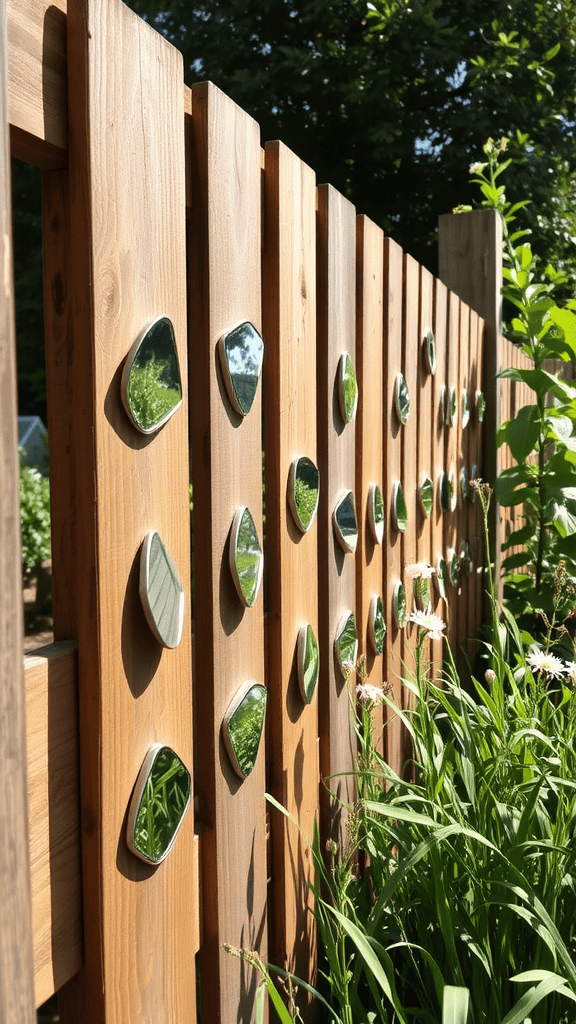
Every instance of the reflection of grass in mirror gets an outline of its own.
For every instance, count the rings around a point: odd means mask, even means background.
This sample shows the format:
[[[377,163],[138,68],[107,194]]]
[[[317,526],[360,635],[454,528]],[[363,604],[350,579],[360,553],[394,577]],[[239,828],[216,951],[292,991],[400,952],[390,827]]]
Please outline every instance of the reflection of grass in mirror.
[[[400,584],[396,590],[395,599],[395,608],[398,627],[402,629],[405,625],[406,619],[406,594],[404,585]]]
[[[356,410],[356,406],[358,394],[358,387],[353,363],[351,357],[347,354],[345,358],[342,375],[342,384],[344,403],[345,419],[348,423],[353,420]]]
[[[317,683],[319,671],[319,649],[317,640],[312,628],[309,624],[306,629],[306,635],[304,659],[304,672],[303,685],[307,702],[311,702]]]
[[[426,477],[423,482],[420,488],[420,499],[423,510],[426,516],[430,516],[433,506],[433,484],[430,478]]]
[[[343,628],[337,638],[336,644],[338,660],[342,668],[346,665],[355,665],[357,659],[358,645],[358,638],[355,617],[352,613],[348,617]]]
[[[168,359],[158,359],[152,353],[144,365],[134,363],[130,371],[127,389],[128,402],[133,418],[143,430],[148,430],[161,423],[181,400],[182,395],[179,387],[170,386],[174,381],[167,382],[165,374],[173,372]]]
[[[374,643],[375,652],[379,655],[383,652],[386,633],[386,626],[384,618],[382,600],[378,597],[373,606],[372,630]]]
[[[242,774],[246,777],[251,773],[255,765],[262,733],[266,709],[267,697],[267,692],[264,686],[254,685],[248,692],[232,715],[228,723],[228,735]]]
[[[401,485],[399,482],[396,486],[395,502],[394,506],[396,519],[397,529],[402,532],[407,529],[408,521],[408,513],[404,493]]]
[[[445,598],[448,579],[448,573],[446,561],[442,556],[438,560],[436,578],[440,597]]]
[[[153,862],[159,861],[166,852],[180,823],[190,796],[190,776],[183,764],[174,752],[165,746],[159,751],[148,777],[138,811],[134,827],[134,846],[144,857]]]
[[[397,391],[397,407],[400,419],[403,424],[407,423],[410,409],[410,398],[407,384],[402,374],[398,374],[396,385]]]
[[[317,509],[319,490],[319,476],[318,471],[311,461],[307,459],[300,459],[295,472],[293,490],[295,507],[300,524],[304,531],[308,530],[314,518]]]
[[[249,606],[254,604],[258,591],[261,561],[263,557],[255,527],[250,511],[245,508],[239,529],[235,557],[235,563],[243,595]]]
[[[382,491],[379,486],[376,486],[374,490],[374,521],[377,526],[384,523],[384,507]]]

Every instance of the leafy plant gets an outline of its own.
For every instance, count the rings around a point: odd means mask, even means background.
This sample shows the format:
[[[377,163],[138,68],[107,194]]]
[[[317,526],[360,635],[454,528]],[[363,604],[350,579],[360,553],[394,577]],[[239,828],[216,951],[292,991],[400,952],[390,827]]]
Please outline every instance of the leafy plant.
[[[19,477],[20,491],[20,515],[22,546],[22,559],[24,568],[27,573],[50,557],[51,549],[50,518],[50,487],[48,478],[41,475],[37,469],[20,463]]]

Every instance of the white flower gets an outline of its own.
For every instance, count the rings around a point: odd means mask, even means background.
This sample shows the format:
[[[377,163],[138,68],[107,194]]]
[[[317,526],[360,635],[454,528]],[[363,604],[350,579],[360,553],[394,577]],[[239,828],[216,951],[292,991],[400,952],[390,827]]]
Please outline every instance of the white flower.
[[[384,691],[382,688],[369,683],[362,683],[357,685],[356,690],[357,700],[364,705],[377,705],[382,703],[384,699]]]
[[[418,611],[413,612],[408,616],[408,620],[420,628],[427,631],[432,640],[442,640],[442,632],[447,626],[440,617],[431,612]]]
[[[526,661],[532,670],[538,672],[543,672],[551,678],[560,678],[567,672],[563,662],[557,657],[551,654],[544,652],[536,647],[526,657]]]
[[[482,171],[486,165],[481,162],[475,162],[469,165],[469,174],[473,175]]]
[[[407,566],[405,571],[408,576],[415,578],[429,579],[435,574],[435,568],[423,561]]]
[[[566,674],[571,680],[576,681],[576,660],[571,662],[566,662],[565,666]]]

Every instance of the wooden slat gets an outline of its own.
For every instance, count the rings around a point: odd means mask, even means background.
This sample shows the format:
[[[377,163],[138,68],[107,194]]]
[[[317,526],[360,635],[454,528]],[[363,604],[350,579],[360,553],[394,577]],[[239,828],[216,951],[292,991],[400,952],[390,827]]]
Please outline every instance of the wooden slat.
[[[413,593],[413,578],[405,571],[418,561],[418,528],[419,514],[417,492],[419,456],[418,451],[418,411],[420,394],[419,381],[420,366],[419,323],[419,266],[411,255],[404,254],[404,289],[403,312],[402,368],[410,399],[410,410],[408,419],[402,430],[402,481],[408,514],[408,525],[403,537],[403,579],[406,589],[407,616],[416,608]],[[404,651],[405,675],[414,669],[413,650],[415,646],[416,632],[412,623],[406,622],[406,641]],[[404,687],[403,696],[406,707],[409,700],[409,691]],[[406,757],[411,753],[407,745]],[[403,739],[409,740],[406,732]]]
[[[63,642],[41,649],[25,659],[26,704],[27,708],[28,782],[30,827],[30,850],[34,943],[35,1004],[39,1006],[80,970],[83,964],[81,905],[79,768],[78,751],[76,644]]]
[[[481,362],[481,323],[477,313],[471,310],[470,323],[470,346],[469,379],[470,414],[468,457],[468,468],[470,481],[474,471],[473,466],[477,467],[481,448],[482,423],[478,422],[476,398]],[[480,623],[478,608],[478,566],[482,564],[481,553],[481,536],[480,505],[477,495],[470,488],[468,502],[468,540],[473,566],[468,588],[468,627],[467,632],[469,639],[474,636]],[[474,657],[477,647],[471,644],[467,651]]]
[[[6,13],[4,0],[0,0],[0,263],[2,278],[0,294],[0,388],[2,396],[2,414],[0,418],[0,628],[0,843],[0,1019],[3,1024],[31,1024],[34,1019],[33,964],[27,817],[25,715],[22,664],[22,640],[21,551],[19,521],[15,336],[9,151],[8,136],[6,63]]]
[[[265,248],[263,266],[263,333],[267,350],[264,367],[266,502],[266,556],[268,587],[267,665],[269,697],[267,743],[270,792],[286,807],[305,835],[312,839],[319,798],[318,731],[318,693],[308,706],[301,697],[297,668],[297,645],[300,628],[309,623],[318,637],[317,554],[317,518],[305,535],[297,528],[287,499],[290,468],[294,460],[305,456],[317,464],[316,425],[316,289],[315,174],[282,144],[274,141],[266,146],[265,179]],[[309,983],[314,981],[316,965],[315,934],[312,895],[308,886],[313,877],[310,851],[293,824],[273,810],[272,815],[272,887],[274,934],[270,939],[270,959]]]
[[[430,561],[435,570],[438,570],[439,557],[445,557],[444,532],[444,514],[439,495],[439,480],[445,468],[445,440],[447,428],[444,423],[444,403],[443,399],[448,382],[447,375],[447,323],[448,293],[446,288],[437,278],[434,282],[434,303],[433,326],[437,363],[437,369],[432,381],[432,453],[431,476],[434,486],[434,506],[431,518],[431,556]],[[432,597],[435,611],[446,623],[447,615],[447,601],[439,596],[437,585],[432,588]],[[432,641],[432,655],[435,675],[442,666],[444,641]]]
[[[448,394],[451,388],[455,388],[458,395],[459,341],[460,319],[460,301],[454,292],[450,292],[448,296],[447,358],[446,369],[446,385]],[[456,488],[458,487],[457,470],[458,434],[460,422],[460,408],[457,400],[457,413],[451,426],[447,427],[445,434],[445,455],[444,470],[448,475],[452,474]],[[458,640],[458,597],[457,588],[448,581],[447,588],[449,627],[448,633],[453,653],[456,652]],[[457,526],[457,510],[443,511],[444,550],[447,563],[450,550],[456,550],[458,541]]]
[[[416,561],[433,565],[431,543],[432,517],[426,517],[421,507],[418,492],[424,478],[431,477],[431,461],[433,434],[432,387],[433,375],[429,372],[424,354],[425,340],[433,324],[433,278],[430,272],[419,266],[419,313],[417,339],[417,346],[413,358],[417,372],[417,436],[416,490],[415,515],[416,537]],[[430,660],[432,652],[431,641],[427,638],[423,648],[425,659]],[[430,593],[432,593],[433,581],[429,580]]]
[[[402,699],[401,684],[404,632],[397,627],[394,615],[394,592],[397,584],[403,582],[402,534],[396,529],[392,511],[393,484],[402,476],[402,461],[403,428],[396,413],[394,395],[396,377],[402,370],[403,253],[399,245],[389,238],[384,238],[384,245],[384,432],[384,489],[386,536],[384,575],[385,613],[388,629],[385,657],[386,661],[385,675],[396,703],[400,706]],[[388,764],[400,775],[404,762],[403,739],[400,720],[389,715],[386,730],[386,753]]]
[[[187,382],[184,123],[182,58],[177,51],[119,2],[79,2],[68,5],[68,36],[70,104],[69,190],[66,171],[50,173],[66,215],[54,218],[46,241],[47,347],[63,362],[59,409],[49,416],[51,453],[65,486],[52,497],[56,552],[68,543],[72,598],[56,603],[55,633],[78,638],[84,936],[85,968],[62,992],[59,1002],[62,1021],[141,1022],[152,1019],[187,1019],[195,1013],[194,973],[190,970],[190,955],[198,947],[197,860],[193,815],[188,812],[169,858],[155,871],[130,855],[125,842],[126,816],[134,784],[148,748],[158,741],[170,745],[192,769],[192,728],[187,414],[185,406],[153,437],[136,434],[123,411],[120,392],[121,367],[136,336],[152,318],[162,313],[173,321],[185,392]],[[161,648],[147,626],[138,592],[139,557],[144,536],[156,528],[173,558],[187,595],[183,641],[174,651]]]
[[[226,1022],[252,1018],[256,978],[221,948],[224,942],[257,950],[267,959],[264,752],[261,748],[254,771],[243,783],[234,773],[222,742],[221,725],[230,701],[246,680],[264,681],[263,593],[251,609],[241,606],[229,569],[229,533],[236,508],[247,505],[262,539],[262,477],[261,384],[249,414],[242,420],[229,404],[218,364],[218,337],[246,319],[261,331],[261,163],[258,125],[217,88],[206,83],[193,88],[194,215],[191,223],[190,306],[191,413],[195,527],[196,629],[198,780],[200,813],[207,826],[203,835],[203,884],[204,938],[200,958],[202,974],[201,1019]]]
[[[345,554],[339,546],[332,527],[332,512],[347,489],[355,490],[355,422],[345,425],[340,414],[337,389],[337,369],[342,352],[347,352],[355,363],[355,211],[351,204],[330,186],[321,185],[317,191],[317,299],[318,463],[320,474],[318,591],[319,595],[320,688],[319,699],[320,741],[320,771],[324,779],[339,773],[351,771],[355,760],[355,737],[351,726],[349,696],[334,655],[334,642],[342,616],[346,611],[355,612],[355,555]],[[337,807],[328,797],[326,788],[321,786],[321,810],[324,836],[332,833],[336,839],[342,820]],[[354,785],[349,775],[329,779],[328,785],[339,800],[348,803],[353,799]],[[358,518],[358,497],[355,493],[356,514]]]
[[[385,498],[383,475],[384,409],[383,292],[383,233],[371,220],[361,215],[357,220],[356,338],[358,387],[356,488],[358,524],[357,575],[357,620],[361,651],[366,655],[367,681],[381,687],[385,680],[385,655],[376,655],[370,637],[368,624],[373,597],[380,597],[384,607],[383,578],[383,548],[387,542],[388,528],[380,545],[375,542],[368,516],[368,504],[371,485],[377,485]],[[374,740],[379,751],[384,754],[383,706],[373,710]]]
[[[469,501],[463,499],[461,491],[461,471],[469,466],[469,450],[470,420],[465,428],[463,424],[462,411],[463,394],[469,395],[470,331],[470,308],[461,302],[459,341],[459,362],[457,391],[458,403],[458,419],[456,473],[457,508],[456,512],[457,528],[457,551],[460,558],[462,551],[462,546],[468,539],[468,523]],[[462,567],[460,572],[458,591],[458,662],[463,674],[466,669],[464,651],[468,635],[468,623],[467,608],[469,584],[468,576]]]

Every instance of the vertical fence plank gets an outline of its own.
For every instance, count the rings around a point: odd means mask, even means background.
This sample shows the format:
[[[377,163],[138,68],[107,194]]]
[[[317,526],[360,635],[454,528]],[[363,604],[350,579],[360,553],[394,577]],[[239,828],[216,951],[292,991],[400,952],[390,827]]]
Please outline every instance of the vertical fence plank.
[[[317,353],[318,407],[317,415],[318,463],[320,474],[320,493],[318,537],[319,638],[320,646],[319,718],[320,722],[320,769],[330,791],[345,804],[350,803],[354,795],[354,785],[349,775],[327,778],[353,769],[356,744],[351,722],[349,696],[343,676],[335,658],[334,643],[342,618],[346,612],[355,613],[355,554],[343,552],[336,538],[332,522],[333,511],[347,490],[355,491],[355,422],[345,424],[340,411],[337,380],[340,358],[346,351],[355,363],[355,211],[351,204],[331,187],[322,185],[317,190]],[[327,787],[321,787],[321,811],[324,835],[338,836],[342,818],[336,801],[330,800]],[[357,519],[359,514],[358,495],[354,494]]]
[[[261,382],[249,413],[243,419],[229,403],[218,357],[218,338],[246,320],[261,332],[261,155],[258,125],[215,86],[201,83],[192,91],[193,161],[193,205],[190,271],[190,330],[192,457],[194,497],[198,783],[200,815],[207,825],[202,836],[203,866],[203,942],[201,950],[201,1020],[210,1021],[252,1020],[256,974],[223,951],[222,943],[258,950],[266,960],[266,864],[263,742],[253,771],[243,782],[235,773],[223,744],[222,722],[232,699],[247,680],[264,683],[263,597],[260,591],[253,607],[242,606],[229,569],[230,528],[237,508],[248,506],[262,544],[262,477]]]
[[[158,434],[146,438],[131,426],[121,404],[122,363],[139,332],[159,313],[172,319],[185,393],[186,387],[185,197],[182,60],[177,51],[118,1],[88,3],[75,1],[68,6],[70,148],[68,193],[66,172],[54,172],[47,184],[65,205],[63,217],[56,207],[45,238],[48,354],[59,360],[64,386],[47,401],[62,401],[50,440],[60,476],[69,482],[54,498],[52,508],[57,551],[70,544],[74,599],[59,604],[67,635],[78,637],[85,967],[61,994],[61,1020],[116,1023],[191,1019],[195,1011],[194,977],[188,959],[198,944],[196,847],[192,812],[187,813],[169,858],[157,870],[136,859],[126,847],[127,812],[136,779],[149,748],[156,743],[169,744],[192,769],[191,646],[189,615],[189,538],[187,416],[184,405]],[[137,590],[142,539],[156,528],[171,555],[187,594],[183,636],[179,647],[166,651],[154,638],[146,622]],[[55,623],[57,634],[64,633],[62,620]],[[64,505],[72,495],[73,513]]]
[[[392,508],[394,485],[401,480],[402,462],[403,428],[396,412],[394,395],[397,376],[402,370],[403,252],[399,245],[389,238],[384,238],[384,490],[386,548],[384,553],[385,565],[385,615],[388,627],[385,655],[385,677],[391,687],[395,702],[400,706],[402,698],[401,683],[404,635],[404,630],[397,627],[394,611],[394,596],[397,588],[403,581],[402,533],[397,530]],[[386,733],[386,753],[388,764],[400,775],[404,761],[402,730],[400,720],[388,714]]]
[[[445,441],[446,429],[444,421],[444,402],[447,385],[447,329],[448,295],[447,288],[438,280],[434,280],[434,304],[433,325],[436,353],[437,369],[432,381],[432,456],[431,477],[434,488],[434,504],[432,515],[431,563],[438,574],[440,558],[445,558],[444,531],[444,512],[440,501],[439,488],[440,478],[445,469]],[[447,620],[447,598],[439,596],[439,588],[436,584],[433,589],[433,601],[436,613],[445,621]],[[432,641],[432,657],[436,677],[442,666],[444,641]]]
[[[445,437],[445,456],[444,471],[457,489],[457,472],[458,431],[460,422],[458,396],[459,343],[460,319],[460,301],[454,292],[449,292],[448,299],[447,352],[446,375],[446,394],[450,395],[453,390],[456,395],[456,413],[452,424],[447,427]],[[448,634],[453,653],[456,651],[458,639],[458,587],[447,581],[447,604],[449,625]],[[451,553],[457,550],[458,543],[457,526],[457,509],[445,509],[443,513],[444,525],[444,548],[447,564]]]
[[[420,282],[419,265],[410,255],[404,253],[404,280],[402,360],[402,370],[410,399],[410,409],[407,421],[402,429],[402,474],[401,478],[408,515],[408,522],[403,538],[403,558],[402,577],[406,590],[406,612],[408,616],[416,607],[414,595],[414,578],[406,571],[416,563],[419,555],[418,528],[419,515],[417,489],[419,472],[418,427],[420,393],[419,330]],[[404,662],[406,667],[402,674],[411,673],[414,668],[413,652],[416,644],[416,627],[407,621],[405,629]],[[412,757],[408,731],[404,730],[405,758]],[[403,704],[407,707],[411,705],[412,697],[408,688],[403,689]]]
[[[5,1024],[30,1024],[35,1018],[29,857],[27,815],[25,722],[22,647],[21,545],[19,523],[15,337],[12,256],[11,202],[7,107],[6,0],[0,0],[0,219],[0,265],[2,269],[2,288],[0,296],[0,389],[2,397],[2,415],[0,423],[0,576],[2,583],[0,594],[0,771],[2,782],[0,793],[0,1020]]]
[[[298,677],[298,639],[303,626],[309,625],[318,638],[317,551],[317,516],[306,533],[298,527],[289,503],[290,469],[295,460],[305,457],[317,465],[316,424],[316,194],[314,173],[278,141],[265,145],[265,248],[263,262],[263,331],[266,347],[264,370],[266,513],[268,700],[267,760],[270,771],[270,792],[285,806],[308,838],[312,840],[319,796],[318,732],[317,689],[309,703],[303,700]],[[314,981],[316,957],[312,897],[308,884],[312,879],[311,854],[296,828],[277,812],[272,810],[272,891],[274,934],[270,938],[270,959],[310,983]]]
[[[431,461],[433,430],[432,389],[433,376],[429,370],[425,354],[425,349],[428,332],[432,330],[433,304],[433,276],[424,268],[419,266],[419,302],[417,346],[414,356],[417,370],[417,450],[415,515],[416,535],[416,561],[432,565],[431,536],[431,516],[427,517],[423,510],[419,496],[421,484],[425,478],[431,478]],[[424,648],[425,659],[429,660],[432,654],[432,642],[426,637]],[[433,581],[429,579],[430,594],[433,587]]]
[[[458,662],[463,672],[465,668],[463,648],[468,638],[468,623],[467,608],[469,581],[461,558],[468,535],[468,519],[469,501],[462,496],[461,479],[462,471],[468,467],[469,459],[470,420],[465,426],[464,404],[468,398],[469,390],[470,328],[470,308],[461,302],[460,313],[458,383],[457,388],[458,412],[457,455],[456,463],[457,527],[457,553],[460,560],[460,567],[458,587]]]
[[[468,446],[468,464],[469,484],[475,474],[478,475],[478,462],[480,450],[480,438],[482,430],[482,424],[478,419],[477,393],[479,388],[480,346],[481,342],[480,319],[476,312],[471,311],[470,318],[469,398],[470,404],[470,416]],[[469,485],[468,500],[468,526],[467,537],[472,565],[468,588],[468,619],[467,636],[469,640],[475,635],[480,624],[478,620],[478,589],[477,585],[478,573],[478,566],[482,564],[480,552],[480,536],[479,501],[475,491]],[[474,644],[467,649],[473,659],[477,648]]]
[[[361,651],[365,654],[367,679],[374,685],[381,686],[386,679],[383,655],[376,653],[369,624],[375,598],[383,599],[383,547],[387,542],[388,530],[385,526],[383,540],[377,544],[371,524],[369,510],[372,487],[377,486],[385,497],[383,486],[384,382],[383,359],[383,232],[364,215],[357,218],[357,276],[356,293],[357,315],[357,363],[359,398],[357,418],[357,449],[356,482],[358,526],[357,577],[357,620]],[[374,709],[373,715],[376,745],[379,751],[384,754],[382,728],[384,711],[381,707]]]

